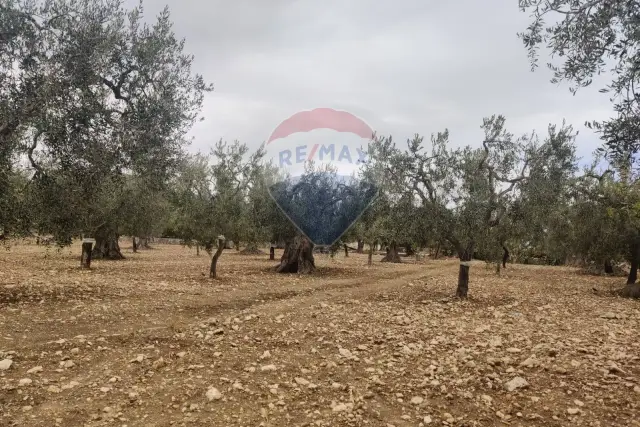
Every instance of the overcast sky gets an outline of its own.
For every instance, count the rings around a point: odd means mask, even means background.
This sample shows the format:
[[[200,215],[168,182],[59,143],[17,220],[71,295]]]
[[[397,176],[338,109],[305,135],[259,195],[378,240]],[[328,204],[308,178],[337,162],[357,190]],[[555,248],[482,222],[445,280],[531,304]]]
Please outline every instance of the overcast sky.
[[[544,66],[532,74],[525,49],[516,33],[525,29],[530,18],[518,10],[517,0],[466,0],[448,1],[420,0],[371,1],[359,0],[209,0],[145,0],[145,16],[150,20],[168,3],[177,36],[186,38],[186,49],[195,55],[195,70],[215,85],[215,91],[207,95],[203,111],[205,119],[193,129],[194,142],[191,151],[206,151],[218,139],[239,140],[257,148],[281,121],[298,111],[320,107],[343,109],[360,116],[380,134],[393,135],[396,140],[404,140],[416,133],[427,135],[449,128],[453,145],[480,145],[483,135],[479,127],[483,117],[496,113],[506,115],[508,130],[517,134],[535,129],[542,134],[550,123],[561,123],[564,118],[581,132],[578,138],[579,155],[588,158],[601,141],[583,126],[585,120],[608,118],[612,114],[607,96],[597,92],[598,86],[573,96],[566,87],[550,84],[551,73]],[[127,0],[129,7],[138,2]]]

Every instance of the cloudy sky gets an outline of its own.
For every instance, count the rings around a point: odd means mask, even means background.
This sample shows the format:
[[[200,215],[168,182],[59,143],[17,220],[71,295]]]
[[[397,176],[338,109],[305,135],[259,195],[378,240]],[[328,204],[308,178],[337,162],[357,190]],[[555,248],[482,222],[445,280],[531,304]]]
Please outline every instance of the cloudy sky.
[[[516,34],[528,26],[528,15],[519,11],[516,0],[462,0],[452,1],[416,0],[374,1],[356,0],[208,0],[144,0],[145,14],[150,21],[168,3],[177,36],[186,38],[187,50],[195,55],[195,70],[215,85],[215,91],[207,96],[203,112],[205,119],[193,129],[194,143],[190,150],[207,150],[218,139],[239,140],[257,148],[281,121],[298,111],[320,107],[330,107],[349,111],[361,117],[380,134],[391,135],[398,140],[404,140],[416,133],[426,135],[449,128],[453,145],[479,145],[483,136],[479,127],[483,117],[496,113],[506,115],[508,130],[517,134],[534,130],[544,132],[549,123],[561,123],[564,118],[581,132],[577,140],[579,155],[588,158],[600,142],[583,124],[587,120],[609,117],[611,112],[607,97],[597,92],[598,86],[573,96],[566,85],[557,86],[550,83],[550,73],[544,66],[532,74],[524,46]],[[137,1],[127,0],[129,6]]]

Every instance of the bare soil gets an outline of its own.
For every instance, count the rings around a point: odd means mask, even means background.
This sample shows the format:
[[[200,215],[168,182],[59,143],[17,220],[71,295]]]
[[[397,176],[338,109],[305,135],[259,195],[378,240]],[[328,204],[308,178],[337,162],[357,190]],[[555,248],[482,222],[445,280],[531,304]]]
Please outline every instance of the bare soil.
[[[155,250],[136,253],[124,248],[125,261],[94,261],[90,271],[79,269],[79,245],[60,251],[22,243],[0,253],[0,426],[399,426],[640,426],[640,302],[616,297],[611,290],[623,287],[623,279],[580,275],[572,268],[510,265],[498,276],[479,261],[471,268],[470,298],[462,302],[454,298],[457,274],[456,260],[420,261],[406,256],[401,264],[381,263],[378,255],[372,267],[367,267],[367,254],[316,255],[317,272],[309,276],[275,274],[267,255],[245,255],[226,249],[219,260],[217,281],[208,278],[209,261],[205,253],[174,245],[154,245]]]

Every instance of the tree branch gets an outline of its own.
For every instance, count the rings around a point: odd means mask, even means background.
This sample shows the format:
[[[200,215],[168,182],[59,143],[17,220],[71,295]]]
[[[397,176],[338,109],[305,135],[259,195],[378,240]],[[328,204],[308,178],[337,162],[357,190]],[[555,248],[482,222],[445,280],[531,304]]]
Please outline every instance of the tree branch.
[[[21,120],[24,116],[28,117],[35,111],[37,107],[37,103],[35,101],[23,107],[22,110],[11,119],[3,123],[0,127],[0,136],[8,136],[18,128],[21,124]]]
[[[490,141],[485,140],[481,143],[483,144],[484,152],[483,156],[478,166],[478,171],[482,170],[484,168],[484,164],[488,158],[489,156],[489,149],[487,143]]]
[[[43,169],[34,161],[33,154],[37,146],[39,137],[44,133],[42,130],[38,130],[34,135],[32,143],[28,148],[27,153],[28,158],[32,166],[37,172],[35,173],[44,174]]]
[[[551,1],[547,0],[546,2],[547,10],[559,13],[565,15],[576,15],[584,12],[588,9],[590,10],[599,3],[600,3],[604,0],[594,0],[574,9],[573,7],[569,10],[562,10],[557,6],[554,7],[551,3]]]
[[[600,184],[604,178],[608,175],[613,174],[613,170],[607,169],[601,175],[597,175],[590,172],[586,172],[583,176],[584,177],[592,178],[596,179]]]
[[[129,74],[138,68],[134,66],[131,66],[120,75],[118,79],[117,83],[113,83],[113,82],[104,77],[101,77],[101,82],[111,89],[116,99],[122,100],[126,102],[131,107],[131,101],[129,96],[122,94],[122,87],[126,79]]]

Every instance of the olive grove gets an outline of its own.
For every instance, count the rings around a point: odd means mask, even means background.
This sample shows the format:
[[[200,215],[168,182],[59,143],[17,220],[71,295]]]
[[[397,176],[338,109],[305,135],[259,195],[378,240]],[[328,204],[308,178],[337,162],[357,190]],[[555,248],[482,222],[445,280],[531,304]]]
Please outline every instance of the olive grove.
[[[345,180],[330,169],[314,170],[312,164],[297,181],[281,180],[272,166],[263,163],[264,151],[249,149],[255,141],[227,143],[213,140],[210,153],[189,153],[188,133],[200,116],[204,95],[214,89],[192,70],[193,57],[185,52],[185,44],[173,32],[168,8],[158,15],[153,25],[143,24],[142,5],[127,11],[119,0],[1,0],[0,5],[0,241],[26,236],[46,236],[62,248],[81,238],[94,238],[93,257],[112,260],[124,259],[121,236],[130,240],[134,252],[147,246],[149,237],[174,237],[209,254],[209,277],[217,278],[220,258],[231,240],[240,254],[271,257],[273,272],[311,274],[316,270],[314,253],[368,253],[367,261],[399,263],[411,256],[455,256],[459,261],[456,295],[465,299],[470,291],[472,260],[483,260],[499,272],[514,262],[577,266],[598,274],[627,274],[626,296],[640,297],[637,271],[640,264],[640,179],[635,161],[640,145],[638,94],[639,2],[617,1],[518,0],[522,10],[532,13],[532,24],[521,36],[535,67],[540,45],[547,44],[563,61],[551,66],[555,80],[570,80],[578,87],[590,85],[592,78],[614,60],[609,90],[615,118],[590,124],[605,141],[589,167],[580,167],[576,154],[577,134],[567,123],[550,124],[548,128],[517,136],[508,130],[505,115],[489,115],[479,123],[484,137],[467,145],[458,144],[455,129],[439,131],[428,138],[416,135],[400,145],[391,135],[372,138],[367,159],[359,175]],[[284,250],[278,262],[275,258],[275,247]],[[545,20],[556,13],[561,19]]]

